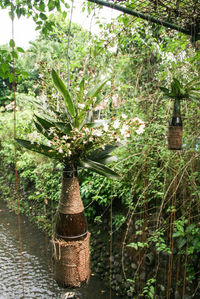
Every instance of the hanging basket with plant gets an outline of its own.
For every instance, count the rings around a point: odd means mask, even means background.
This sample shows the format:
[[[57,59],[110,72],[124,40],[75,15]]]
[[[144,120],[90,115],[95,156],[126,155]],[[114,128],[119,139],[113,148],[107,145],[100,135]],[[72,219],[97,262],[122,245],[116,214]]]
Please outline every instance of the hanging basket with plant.
[[[182,84],[178,79],[174,78],[173,77],[173,81],[171,83],[171,90],[168,89],[164,87],[160,87],[160,88],[168,98],[170,98],[174,99],[173,112],[171,119],[170,117],[168,132],[168,148],[172,150],[181,150],[182,148],[182,143],[183,127],[181,113],[181,101],[185,99],[193,99],[193,97],[196,101],[196,94],[197,96],[200,89],[195,86],[199,84],[196,79],[191,81],[184,86]]]
[[[82,282],[89,280],[89,239],[90,235],[87,229],[87,223],[84,213],[84,207],[80,195],[78,173],[78,168],[85,168],[105,176],[111,179],[120,179],[119,175],[105,164],[116,160],[116,157],[112,156],[111,152],[133,135],[141,134],[144,130],[144,124],[139,118],[129,119],[123,114],[116,119],[114,117],[108,121],[92,121],[92,113],[99,104],[101,100],[100,93],[107,81],[101,82],[87,92],[85,90],[85,83],[84,78],[81,82],[73,100],[69,92],[64,83],[55,70],[52,70],[52,78],[56,88],[62,96],[63,101],[58,105],[52,105],[52,101],[45,103],[45,108],[42,103],[35,102],[40,114],[34,115],[34,121],[36,129],[45,137],[43,144],[37,142],[33,140],[27,140],[17,139],[18,143],[22,146],[36,152],[43,154],[60,162],[63,163],[62,189],[56,217],[55,232],[53,239],[55,263],[55,278],[61,284],[70,287],[75,287],[80,286]]]

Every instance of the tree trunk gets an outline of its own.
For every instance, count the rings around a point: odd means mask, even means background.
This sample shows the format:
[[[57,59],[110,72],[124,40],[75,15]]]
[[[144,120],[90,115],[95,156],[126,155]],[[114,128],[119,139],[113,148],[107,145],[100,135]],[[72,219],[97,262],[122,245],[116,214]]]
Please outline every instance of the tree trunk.
[[[90,235],[87,229],[87,221],[84,215],[84,207],[81,199],[77,171],[66,167],[63,171],[62,188],[61,196],[56,216],[55,235],[53,242],[54,247],[55,269],[55,278],[60,285],[70,287],[78,287],[82,285],[80,284],[89,280],[90,271],[89,266],[89,243]]]

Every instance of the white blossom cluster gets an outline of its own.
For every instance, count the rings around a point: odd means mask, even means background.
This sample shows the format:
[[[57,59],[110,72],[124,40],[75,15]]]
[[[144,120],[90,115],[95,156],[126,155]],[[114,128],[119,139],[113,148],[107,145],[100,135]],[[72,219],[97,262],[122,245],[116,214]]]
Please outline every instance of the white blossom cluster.
[[[137,117],[132,119],[127,119],[127,115],[123,114],[117,119],[113,117],[110,121],[101,122],[94,127],[92,127],[85,125],[80,129],[74,128],[76,129],[71,130],[69,134],[65,134],[61,132],[55,127],[51,127],[48,132],[49,136],[48,146],[49,146],[56,150],[65,157],[83,156],[93,150],[101,148],[104,149],[107,144],[121,143],[125,142],[132,137],[137,134],[142,134],[144,131],[145,125],[143,121]],[[34,135],[30,136],[33,142],[35,142],[38,136]]]
[[[12,110],[15,108],[15,102],[14,101],[5,106],[5,108],[7,111]]]

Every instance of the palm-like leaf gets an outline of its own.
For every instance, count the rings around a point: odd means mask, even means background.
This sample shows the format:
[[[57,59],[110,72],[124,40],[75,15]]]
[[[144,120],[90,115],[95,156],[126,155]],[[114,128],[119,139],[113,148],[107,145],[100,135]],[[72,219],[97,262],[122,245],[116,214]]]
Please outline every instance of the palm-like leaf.
[[[83,167],[95,172],[104,176],[111,179],[119,179],[120,177],[117,173],[112,170],[104,165],[98,162],[94,161],[91,160],[86,158],[87,159],[81,160],[80,161],[80,165]]]
[[[110,161],[110,158],[114,156],[110,155],[109,154],[120,146],[116,145],[106,145],[104,150],[101,149],[93,151],[89,156],[88,158],[91,160],[97,161],[98,162],[105,163],[107,162],[105,161]],[[105,162],[103,162],[104,160]],[[115,159],[116,161],[116,158]]]
[[[88,92],[86,96],[87,98],[92,99],[96,97],[100,92],[108,80],[103,81],[105,82],[101,82],[99,83],[93,88],[89,91]]]
[[[160,88],[164,93],[167,97],[181,100],[182,99],[186,99],[191,98],[191,95],[195,95],[195,91],[197,91],[200,89],[194,86],[190,86],[195,82],[197,83],[194,85],[198,85],[200,83],[195,81],[198,81],[195,79],[192,80],[184,86],[182,84],[178,79],[174,78],[171,84],[171,90],[168,89],[164,87],[160,87]]]
[[[36,118],[38,123],[40,123],[40,124],[44,129],[48,131],[51,127],[55,127],[55,124],[53,122],[39,116],[38,117],[35,113],[35,118]]]
[[[58,75],[55,70],[52,70],[52,78],[55,85],[57,89],[62,95],[64,99],[65,104],[68,111],[72,118],[73,117],[75,116],[75,111],[74,107],[73,102],[70,95],[68,90],[62,80]]]
[[[40,133],[48,139],[51,140],[52,138],[49,134],[41,125],[41,124],[34,120],[34,122],[35,126],[39,133]]]
[[[36,143],[32,143],[29,141],[21,139],[16,139],[17,142],[22,146],[32,151],[40,153],[51,158],[53,158],[62,161],[63,159],[63,158],[62,154],[58,153],[57,151],[52,148],[48,146]]]
[[[81,103],[83,102],[84,91],[85,87],[85,82],[84,78],[83,78],[80,83],[79,86],[79,91],[77,96],[78,98],[78,102]]]

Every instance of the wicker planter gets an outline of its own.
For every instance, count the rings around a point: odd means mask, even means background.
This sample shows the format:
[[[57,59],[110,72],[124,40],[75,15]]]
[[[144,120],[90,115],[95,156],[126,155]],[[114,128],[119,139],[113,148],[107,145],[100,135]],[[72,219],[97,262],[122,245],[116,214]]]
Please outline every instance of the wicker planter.
[[[66,241],[59,239],[53,240],[54,251],[55,269],[54,268],[55,274],[55,278],[57,282],[60,286],[75,287],[80,287],[83,282],[88,283],[90,275],[90,266],[89,268],[90,260],[90,253],[89,248],[90,234],[88,233],[86,237],[82,240],[74,241]]]
[[[169,126],[168,133],[168,148],[172,150],[181,150],[182,148],[182,132],[183,134],[182,126]]]
[[[179,99],[175,99],[174,103],[173,114],[171,118],[169,123],[168,136],[168,148],[172,150],[181,150],[182,148],[182,135],[183,131],[182,126],[182,122],[180,110],[180,101]]]
[[[84,207],[80,195],[78,176],[76,171],[69,171],[65,169],[63,172],[61,196],[56,216],[55,231],[53,241],[55,268],[55,278],[59,285],[70,287],[80,287],[83,282],[88,282],[90,273],[89,263],[90,257],[89,245],[90,235],[87,229],[87,221],[84,215]]]

